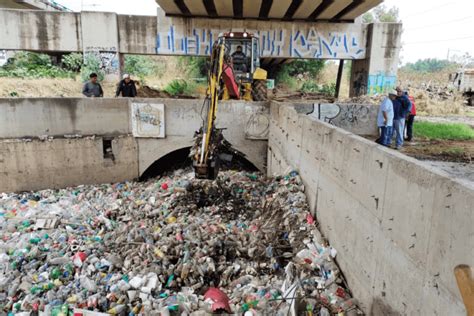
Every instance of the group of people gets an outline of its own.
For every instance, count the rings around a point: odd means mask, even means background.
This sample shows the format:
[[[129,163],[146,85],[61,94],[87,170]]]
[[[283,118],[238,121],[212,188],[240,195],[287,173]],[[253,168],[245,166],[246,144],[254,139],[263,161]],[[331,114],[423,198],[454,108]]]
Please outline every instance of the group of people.
[[[129,74],[124,74],[122,80],[118,83],[115,95],[115,97],[121,96],[124,97],[137,97],[137,91],[136,87],[135,82],[131,79]],[[82,92],[84,96],[89,97],[103,97],[104,93],[102,87],[98,81],[98,76],[96,73],[92,73],[89,77],[91,79],[84,84]]]
[[[393,137],[395,136],[395,149],[399,149],[403,146],[404,140],[411,141],[413,137],[413,126],[416,113],[416,106],[413,97],[408,95],[408,92],[402,90],[400,86],[394,90],[389,92],[388,97],[384,99],[379,108],[377,120],[378,127],[380,128],[380,135],[376,142],[382,145],[389,147],[391,146]],[[407,135],[405,136],[405,129]]]

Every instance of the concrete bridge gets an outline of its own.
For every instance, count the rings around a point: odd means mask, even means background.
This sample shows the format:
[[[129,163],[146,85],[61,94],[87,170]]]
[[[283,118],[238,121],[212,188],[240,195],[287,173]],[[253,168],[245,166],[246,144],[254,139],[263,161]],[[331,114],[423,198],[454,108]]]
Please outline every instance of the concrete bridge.
[[[473,248],[474,220],[474,184],[453,179],[448,175],[421,162],[351,133],[372,133],[376,108],[362,105],[308,103],[256,103],[224,102],[220,105],[218,127],[227,127],[224,135],[251,163],[270,174],[279,174],[292,169],[298,170],[305,185],[305,192],[322,231],[338,252],[337,258],[352,291],[366,313],[373,315],[466,315],[452,269],[462,263],[474,266]],[[0,191],[17,191],[64,187],[70,185],[131,180],[138,177],[164,156],[191,145],[193,132],[200,126],[201,100],[137,99],[57,99],[0,99]]]
[[[122,54],[209,56],[212,45],[221,31],[249,31],[259,36],[261,57],[271,64],[277,64],[282,61],[295,58],[353,60],[350,95],[381,93],[396,85],[396,81],[402,24],[392,23],[372,24],[350,23],[339,21],[335,23],[324,20],[303,20],[285,21],[255,19],[219,19],[206,17],[166,16],[166,12],[159,8],[156,16],[130,16],[99,12],[86,12],[76,13],[2,9],[0,13],[0,50],[23,50],[56,53],[77,52],[97,56],[105,73],[116,77],[120,74],[123,61]],[[345,1],[334,1],[339,4]],[[305,7],[308,1],[304,1]]]

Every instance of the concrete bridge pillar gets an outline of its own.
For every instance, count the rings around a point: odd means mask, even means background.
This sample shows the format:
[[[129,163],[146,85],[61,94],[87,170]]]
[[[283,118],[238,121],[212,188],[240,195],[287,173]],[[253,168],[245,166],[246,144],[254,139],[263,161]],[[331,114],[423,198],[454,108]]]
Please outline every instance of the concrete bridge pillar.
[[[369,94],[369,95],[386,93],[390,89],[396,86],[397,82],[397,71],[401,46],[402,23],[376,23],[368,25],[367,30],[367,40],[366,59],[353,60],[351,72],[351,76],[350,95],[351,97]]]
[[[101,70],[105,73],[105,79],[115,81],[120,78],[121,70],[121,66],[119,48],[119,41],[117,15],[115,13],[99,12],[81,12],[81,21],[82,45],[84,56],[84,61],[86,62],[90,59],[97,59],[100,63]]]

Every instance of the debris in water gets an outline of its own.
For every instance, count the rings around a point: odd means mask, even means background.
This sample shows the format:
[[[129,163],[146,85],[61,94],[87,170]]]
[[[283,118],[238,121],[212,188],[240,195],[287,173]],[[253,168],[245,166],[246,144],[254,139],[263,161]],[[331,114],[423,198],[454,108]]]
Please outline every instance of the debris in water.
[[[4,313],[43,312],[47,315],[67,315],[75,308],[79,314],[87,310],[92,316],[101,313],[128,315],[202,315],[216,310],[248,315],[324,315],[357,308],[333,259],[337,252],[324,241],[309,210],[301,180],[296,171],[282,177],[268,179],[257,173],[225,171],[214,181],[194,180],[192,171],[182,169],[169,176],[140,183],[130,182],[92,186],[84,185],[67,189],[0,195],[0,308]]]

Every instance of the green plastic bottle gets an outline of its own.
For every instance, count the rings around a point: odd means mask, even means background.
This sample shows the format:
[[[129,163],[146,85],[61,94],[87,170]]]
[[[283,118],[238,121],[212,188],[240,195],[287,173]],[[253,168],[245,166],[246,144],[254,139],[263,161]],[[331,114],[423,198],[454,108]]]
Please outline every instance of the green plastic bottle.
[[[30,238],[29,242],[32,244],[35,244],[36,245],[41,242],[41,238],[39,237],[32,237],[34,238]]]
[[[62,274],[60,269],[56,267],[55,268],[54,267],[50,273],[50,278],[54,280],[58,279],[61,275]]]

